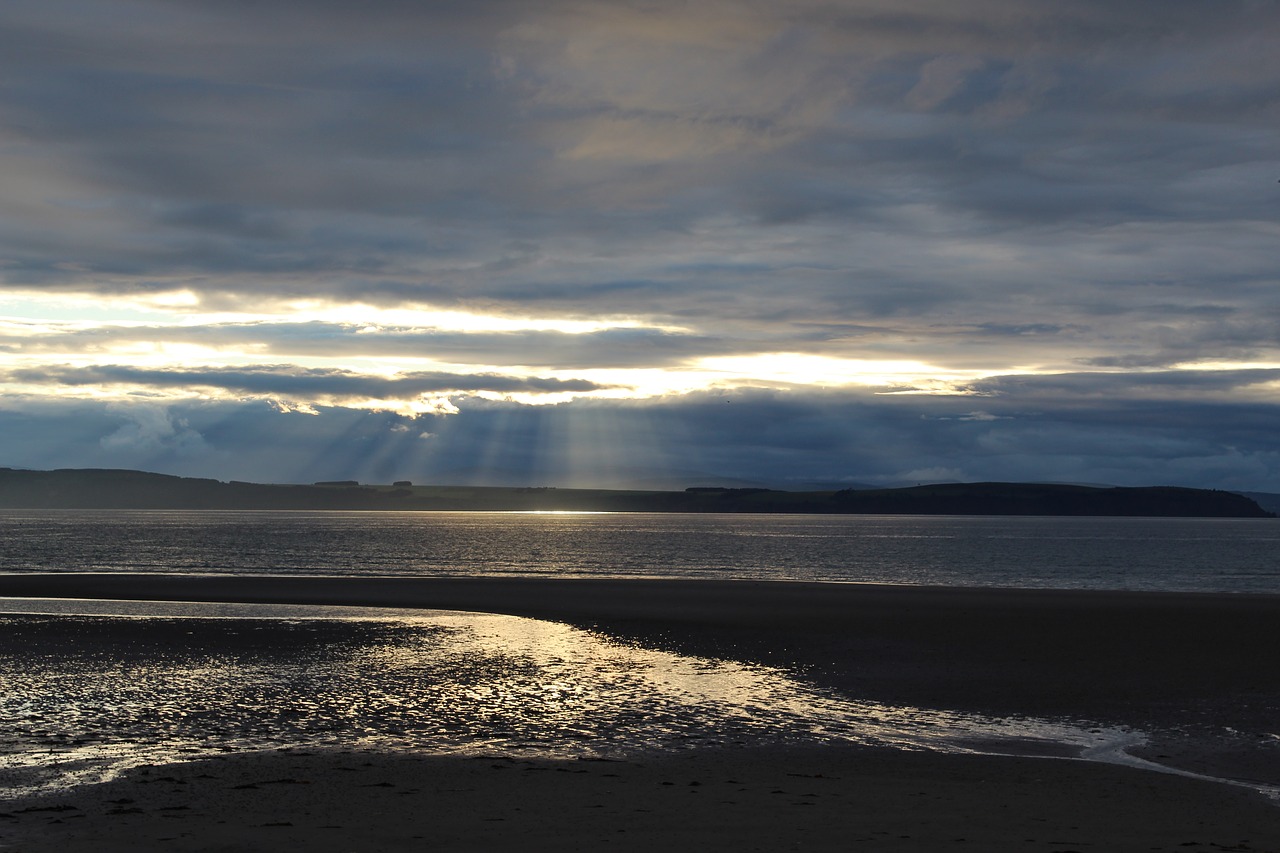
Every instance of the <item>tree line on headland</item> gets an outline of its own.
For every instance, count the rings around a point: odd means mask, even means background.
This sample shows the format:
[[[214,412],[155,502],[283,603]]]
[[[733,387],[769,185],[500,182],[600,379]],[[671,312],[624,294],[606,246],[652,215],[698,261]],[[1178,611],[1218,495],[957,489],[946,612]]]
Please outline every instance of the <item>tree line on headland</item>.
[[[666,491],[415,485],[403,480],[391,485],[362,485],[351,480],[302,485],[280,485],[179,477],[138,471],[102,469],[23,470],[0,468],[0,507],[40,509],[209,509],[464,511],[566,511],[978,515],[1202,517],[1275,518],[1252,499],[1233,492],[1175,487],[1099,487],[1059,484],[1015,483],[951,483],[887,489],[853,489],[805,492],[757,488],[692,487],[682,491]]]

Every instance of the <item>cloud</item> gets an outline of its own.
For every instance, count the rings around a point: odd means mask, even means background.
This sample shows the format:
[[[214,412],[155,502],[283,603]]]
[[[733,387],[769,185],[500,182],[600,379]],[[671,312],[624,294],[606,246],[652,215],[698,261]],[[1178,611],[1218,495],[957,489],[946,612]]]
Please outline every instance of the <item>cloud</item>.
[[[450,374],[427,372],[412,372],[389,378],[332,369],[306,369],[282,365],[258,365],[235,369],[166,368],[151,370],[115,365],[102,365],[87,368],[57,367],[15,370],[9,373],[9,380],[26,383],[53,383],[72,386],[125,384],[161,388],[211,387],[250,394],[295,396],[304,399],[338,399],[369,398],[389,400],[405,399],[431,394],[489,391],[500,393],[528,391],[551,392],[600,390],[601,386],[582,380],[563,380],[532,377],[515,377],[481,374]]]
[[[649,423],[670,457],[690,466],[683,437],[715,426],[737,444],[693,441],[709,466],[816,477],[830,453],[844,475],[889,478],[930,470],[989,476],[1041,472],[1063,479],[1164,476],[1132,434],[1186,452],[1167,471],[1206,481],[1273,477],[1270,446],[1253,427],[1273,391],[1280,350],[1275,300],[1276,108],[1280,14],[1274,4],[1229,0],[1080,0],[1040,5],[1011,0],[798,0],[794,2],[411,2],[77,0],[67,7],[13,0],[0,23],[0,172],[0,389],[30,413],[37,397],[63,412],[61,395],[111,393],[175,413],[170,437],[151,414],[88,434],[70,424],[50,432],[102,455],[104,436],[177,466],[183,428],[222,448],[236,443],[197,416],[205,405],[284,405],[303,446],[376,446],[376,413],[334,413],[362,399],[419,399],[476,428],[473,438],[439,426],[393,434],[482,461],[481,436],[547,441],[562,424]],[[976,419],[973,397],[954,405],[869,395],[787,398],[705,407],[711,398],[662,396],[672,388],[725,389],[735,383],[689,379],[703,359],[791,353],[851,363],[909,361],[980,379],[966,387],[995,420]],[[269,408],[231,408],[228,421],[266,443]],[[539,412],[470,397],[537,395],[562,402]],[[1133,454],[1129,468],[1080,439],[1089,428]],[[12,415],[33,463],[52,458]],[[796,391],[764,371],[737,384]],[[286,453],[280,475],[320,470]],[[631,393],[654,397],[642,405],[589,399]],[[892,447],[880,462],[845,441]],[[450,322],[378,317],[378,312],[442,316]],[[617,372],[665,377],[642,388]],[[514,320],[477,330],[461,317]],[[516,445],[487,451],[516,464]]]
[[[200,433],[192,429],[184,418],[176,418],[167,410],[159,406],[136,405],[124,409],[115,409],[126,421],[118,429],[102,438],[99,443],[104,450],[113,453],[121,452],[130,454],[141,453],[154,454],[159,451],[165,451],[182,457],[205,454],[209,448]]]
[[[1134,401],[1145,399],[1200,399],[1260,387],[1273,387],[1280,383],[1280,368],[1157,371],[1133,373],[1083,373],[1029,376],[1001,376],[976,381],[969,386],[970,390],[983,395],[1007,395],[1022,401],[1034,401],[1038,404],[1073,406],[1080,404],[1081,399]]]
[[[902,484],[928,479],[1087,482],[1138,485],[1158,483],[1265,490],[1280,476],[1280,443],[1274,431],[1275,402],[1125,401],[1107,400],[1093,406],[1051,408],[996,396],[977,418],[965,399],[940,397],[885,397],[854,392],[788,393],[755,391],[647,400],[583,400],[544,407],[477,399],[460,401],[456,415],[416,415],[319,406],[312,415],[278,410],[263,402],[226,400],[154,406],[136,419],[114,405],[88,401],[8,401],[0,410],[0,430],[7,437],[0,465],[28,464],[34,467],[141,467],[220,479],[291,482],[333,479],[483,482],[523,485],[621,485],[648,479],[693,486],[706,477],[729,477],[781,487],[802,488],[822,483]]]
[[[370,15],[276,3],[255,14],[211,4],[186,11],[149,3],[125,17],[132,25],[106,28],[87,23],[128,7],[104,0],[84,5],[98,16],[51,18],[25,4],[9,25],[25,47],[6,60],[18,83],[0,101],[20,141],[7,172],[26,177],[22,219],[11,217],[12,281],[73,288],[173,287],[199,275],[201,291],[340,292],[350,283],[438,302],[494,295],[519,304],[517,292],[488,288],[475,276],[516,240],[535,246],[538,258],[560,257],[579,240],[606,239],[601,252],[639,278],[654,278],[653,239],[684,253],[706,241],[705,219],[769,211],[765,224],[811,214],[866,227],[920,202],[985,216],[998,234],[1016,222],[1158,220],[1197,204],[1199,216],[1232,220],[1265,213],[1267,197],[1234,194],[1228,205],[1214,185],[1186,181],[1231,163],[1242,181],[1275,163],[1248,106],[1210,128],[1159,119],[1160,111],[1199,93],[1269,92],[1274,62],[1157,81],[1180,34],[1218,56],[1275,25],[1262,10],[1231,3],[1207,17],[1200,6],[1077,3],[1034,10],[1007,2],[970,6],[803,3],[778,8],[729,3],[636,10],[622,4],[486,4],[483,12],[385,6]],[[960,106],[972,114],[1024,89],[1037,61],[1060,79],[1010,127],[973,127]],[[1144,110],[1138,117],[1115,102],[1141,93]],[[1082,103],[1106,124],[1078,121]],[[751,234],[744,224],[719,239]]]
[[[931,60],[921,67],[918,83],[905,96],[906,105],[919,110],[930,110],[936,108],[957,93],[964,85],[969,74],[983,67],[983,61],[977,57],[960,55],[944,55]]]
[[[84,328],[34,328],[34,324],[0,328],[0,345],[14,352],[60,354],[124,352],[161,345],[189,345],[235,353],[250,351],[287,357],[370,358],[426,358],[457,364],[515,364],[537,368],[591,368],[675,366],[693,357],[753,351],[760,343],[758,338],[713,337],[648,328],[617,328],[585,333],[538,330],[503,332],[480,332],[320,322],[275,322],[267,323],[219,323],[204,325],[139,325]]]

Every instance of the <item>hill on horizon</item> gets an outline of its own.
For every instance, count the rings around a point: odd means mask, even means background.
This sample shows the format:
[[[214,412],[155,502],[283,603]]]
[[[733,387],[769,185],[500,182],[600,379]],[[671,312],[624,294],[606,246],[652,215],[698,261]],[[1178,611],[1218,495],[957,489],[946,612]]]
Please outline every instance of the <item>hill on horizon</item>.
[[[890,489],[850,488],[836,490],[790,491],[758,487],[692,486],[680,491],[651,490],[565,489],[546,486],[475,486],[417,485],[404,481],[385,486],[336,481],[308,484],[266,484],[184,477],[123,469],[66,469],[35,471],[0,468],[0,507],[16,509],[300,509],[436,511],[521,511],[540,510],[649,512],[1122,516],[1263,518],[1275,515],[1250,498],[1232,492],[1176,487],[1103,487],[1038,483],[944,483]]]

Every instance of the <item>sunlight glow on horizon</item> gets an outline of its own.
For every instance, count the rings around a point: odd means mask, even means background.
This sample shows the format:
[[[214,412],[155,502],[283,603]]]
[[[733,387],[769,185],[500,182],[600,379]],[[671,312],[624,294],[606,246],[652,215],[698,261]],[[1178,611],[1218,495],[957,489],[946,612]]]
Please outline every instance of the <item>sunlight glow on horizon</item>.
[[[1196,371],[1231,371],[1254,370],[1280,370],[1280,362],[1244,362],[1222,361],[1205,361],[1201,362],[1192,362],[1180,363],[1174,366],[1177,370]]]
[[[393,412],[409,417],[456,414],[467,399],[533,405],[556,405],[578,400],[635,400],[744,389],[864,388],[878,395],[972,396],[971,382],[996,376],[1072,373],[1069,364],[998,366],[986,355],[984,368],[958,367],[921,359],[849,357],[791,351],[695,356],[661,365],[549,367],[519,363],[519,354],[500,362],[503,351],[478,349],[471,361],[447,350],[433,351],[428,339],[421,354],[364,351],[352,341],[427,331],[461,336],[545,332],[581,335],[623,329],[696,336],[700,330],[633,317],[595,319],[527,317],[424,308],[385,308],[317,299],[272,301],[265,309],[242,313],[199,310],[198,301],[174,292],[161,299],[146,297],[92,298],[82,305],[75,295],[45,296],[18,294],[0,300],[0,332],[16,343],[0,350],[0,371],[10,370],[9,392],[21,396],[105,401],[264,400],[284,411],[315,413],[317,406]],[[326,375],[346,380],[376,378],[393,382],[432,372],[442,376],[440,388],[401,398],[322,388]],[[1280,365],[1273,362],[1200,361],[1141,372],[1276,370]],[[271,327],[311,323],[322,328],[293,352],[290,336],[269,337]],[[116,369],[114,377],[93,383],[58,371]],[[282,389],[300,377],[315,381],[311,391],[263,390],[277,376]],[[229,337],[199,336],[195,330],[235,327]],[[324,334],[346,344],[333,353],[323,353]],[[163,383],[148,382],[148,370],[170,373]],[[557,388],[554,383],[592,383],[598,387]],[[459,377],[458,388],[447,387],[450,375]],[[484,377],[494,377],[494,388],[484,387]],[[264,329],[261,340],[253,339],[254,328]],[[237,386],[237,370],[249,378]],[[147,329],[131,338],[128,329]],[[70,310],[75,320],[60,316]],[[139,371],[135,381],[126,371]]]
[[[700,359],[700,366],[711,372],[733,377],[744,377],[756,381],[822,386],[856,385],[878,387],[888,387],[904,385],[937,385],[941,387],[974,380],[992,375],[991,371],[960,370],[944,368],[917,361],[893,359],[853,359],[798,353],[762,353],[748,356],[714,357]]]

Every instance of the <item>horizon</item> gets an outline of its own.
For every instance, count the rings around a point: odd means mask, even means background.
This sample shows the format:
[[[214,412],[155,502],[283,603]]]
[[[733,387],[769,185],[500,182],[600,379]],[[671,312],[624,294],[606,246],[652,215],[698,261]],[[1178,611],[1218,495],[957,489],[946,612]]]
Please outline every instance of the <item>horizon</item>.
[[[1274,258],[1280,158],[1274,146],[1280,7],[1234,0],[1208,5],[1130,0],[1029,6],[1015,0],[808,0],[792,4],[629,2],[342,4],[84,0],[72,16],[33,0],[17,0],[0,13],[0,29],[17,48],[0,57],[0,167],[10,179],[0,206],[0,467],[106,468],[273,483],[438,481],[460,471],[479,480],[599,484],[691,477],[792,488],[818,482],[876,487],[928,482],[1092,483],[1280,493],[1280,315]]]
[[[41,474],[54,473],[112,473],[205,480],[223,485],[336,487],[341,486],[381,489],[399,487],[434,489],[486,489],[516,491],[596,491],[670,492],[713,491],[824,493],[846,490],[853,491],[898,490],[944,486],[1057,486],[1104,490],[1109,489],[1181,489],[1205,491],[1224,491],[1239,494],[1280,498],[1280,494],[1256,490],[1211,489],[1174,483],[1149,483],[1132,486],[1118,486],[1114,484],[1058,481],[968,481],[946,480],[883,485],[824,483],[816,482],[795,486],[748,483],[730,478],[704,477],[698,480],[686,478],[688,485],[667,485],[639,482],[602,485],[543,483],[505,481],[499,476],[487,481],[459,479],[430,481],[394,480],[389,481],[327,480],[307,482],[238,480],[213,477],[190,477],[140,469],[106,468],[64,468],[40,469],[0,466],[0,470]]]

